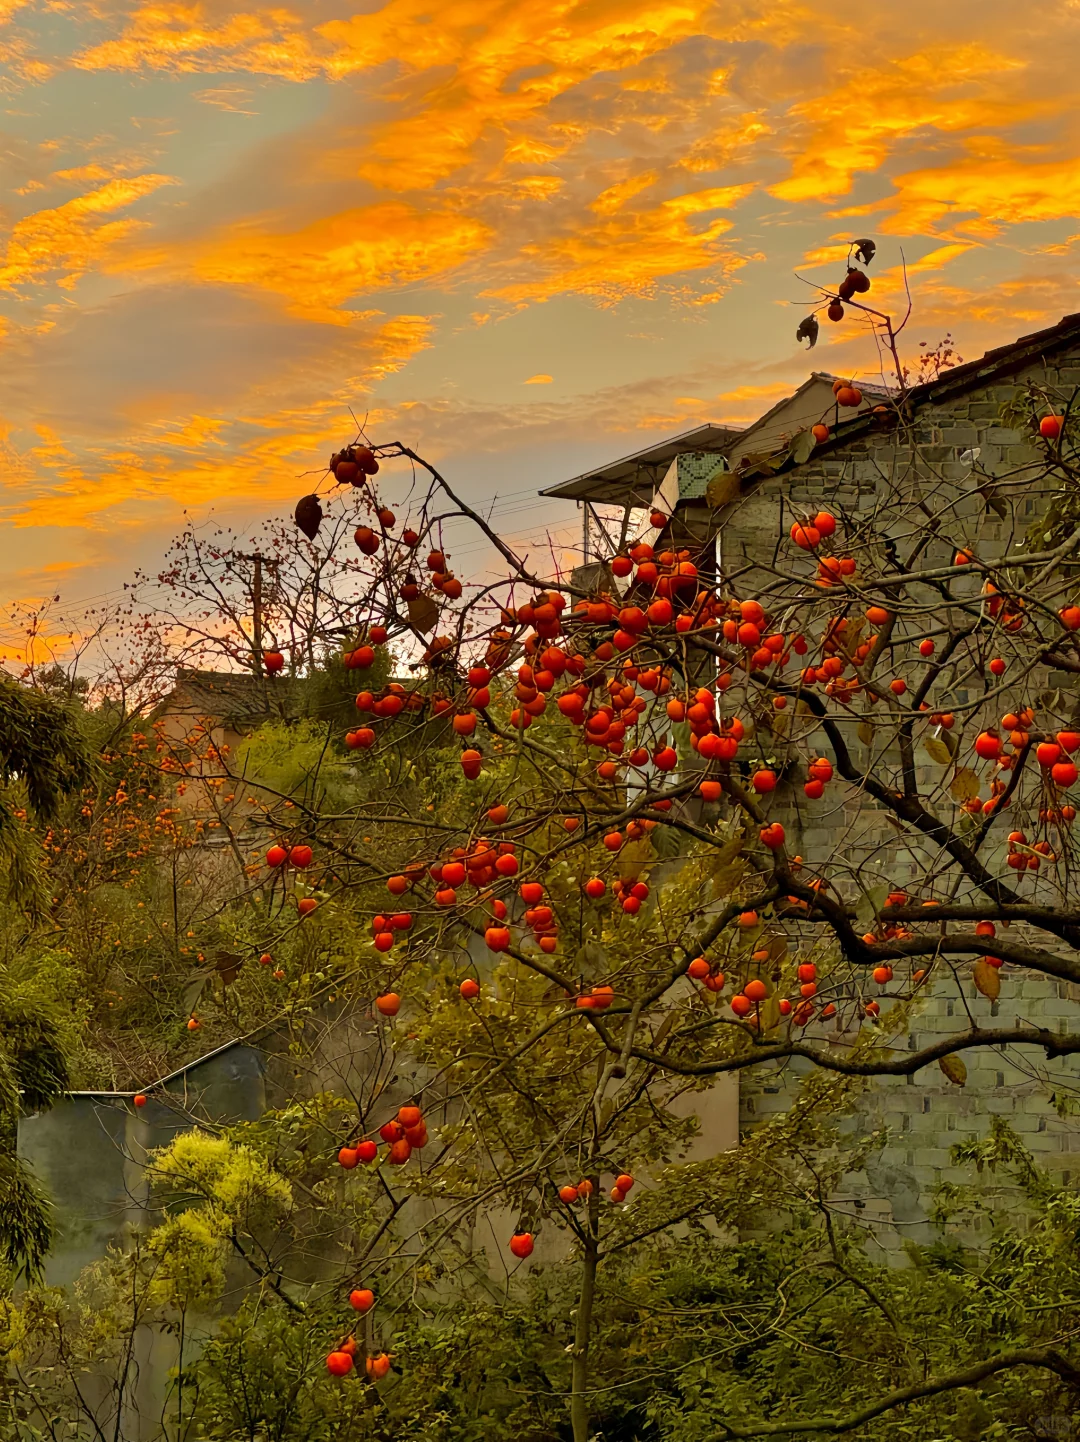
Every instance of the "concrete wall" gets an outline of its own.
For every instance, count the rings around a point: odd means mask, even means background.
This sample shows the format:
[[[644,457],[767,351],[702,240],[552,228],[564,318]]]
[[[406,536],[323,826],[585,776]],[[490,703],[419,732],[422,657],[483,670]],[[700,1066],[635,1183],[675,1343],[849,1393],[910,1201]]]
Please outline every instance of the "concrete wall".
[[[221,1050],[158,1087],[143,1108],[136,1110],[127,1097],[101,1093],[76,1093],[48,1112],[24,1118],[19,1124],[19,1151],[48,1190],[53,1202],[56,1242],[46,1264],[44,1281],[52,1286],[70,1286],[85,1267],[101,1259],[110,1248],[124,1250],[156,1222],[145,1167],[147,1154],[200,1121],[232,1122],[257,1119],[267,1107],[266,1058],[258,1049],[241,1044]],[[179,1361],[175,1335],[145,1324],[136,1330],[129,1364],[122,1375],[106,1365],[79,1380],[81,1396],[107,1436],[118,1435],[125,1442],[159,1442],[169,1389],[169,1374]],[[87,1417],[83,1436],[101,1436]]]
[[[24,1118],[19,1124],[19,1151],[53,1198],[57,1242],[45,1268],[49,1285],[68,1285],[85,1265],[100,1258],[109,1246],[124,1246],[130,1228],[144,1228],[152,1223],[144,1167],[148,1151],[168,1144],[178,1132],[192,1128],[200,1119],[222,1122],[256,1119],[266,1108],[266,1065],[264,1056],[253,1047],[238,1045],[224,1050],[182,1073],[149,1098],[147,1105],[136,1112],[127,1098],[100,1093],[77,1093],[48,1112]]]

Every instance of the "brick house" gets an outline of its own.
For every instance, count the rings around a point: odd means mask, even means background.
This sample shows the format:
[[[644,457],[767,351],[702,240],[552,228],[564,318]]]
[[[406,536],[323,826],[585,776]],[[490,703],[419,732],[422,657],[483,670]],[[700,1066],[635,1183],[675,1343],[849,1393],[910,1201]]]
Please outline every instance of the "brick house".
[[[279,710],[271,693],[279,690],[281,682],[246,672],[221,672],[180,668],[172,689],[155,708],[153,716],[170,742],[181,746],[193,727],[207,725],[216,744],[234,744]]]
[[[1001,411],[1030,380],[1069,393],[1080,384],[1080,315],[1071,315],[1052,327],[997,348],[975,361],[954,368],[909,392],[913,448],[872,414],[876,394],[866,387],[860,412],[838,415],[832,403],[832,377],[818,373],[748,428],[709,426],[544,492],[590,505],[654,505],[672,516],[671,538],[686,543],[714,539],[726,571],[740,570],[745,594],[754,595],[753,566],[771,564],[778,536],[803,512],[830,504],[855,517],[869,513],[901,468],[934,482],[964,481],[975,463],[992,478],[1007,472],[1014,481],[1040,459],[1027,437],[1001,423]],[[1080,1170],[1080,1134],[1059,1117],[1052,1100],[1055,1082],[1076,1090],[1080,1069],[1075,1059],[1050,1066],[1036,1049],[1012,1048],[967,1053],[968,1083],[955,1088],[932,1066],[912,1078],[878,1078],[866,1086],[853,1121],[861,1128],[888,1127],[889,1142],[845,1188],[849,1202],[881,1247],[899,1253],[905,1239],[928,1241],[930,1191],[937,1182],[969,1178],[951,1167],[949,1149],[956,1141],[985,1131],[989,1113],[1004,1114],[1034,1153],[1061,1170],[1066,1180]],[[876,808],[854,790],[842,812],[822,824],[788,782],[784,823],[793,847],[811,862],[832,853],[840,830],[851,853],[880,859],[881,879],[901,884],[916,871],[916,860]],[[1040,975],[1006,974],[1001,997],[990,1009],[1005,1024],[1024,1021],[1063,1031],[1075,1023],[1080,987]],[[740,1122],[744,1130],[787,1104],[787,1084],[780,1075],[740,1073]],[[914,1015],[910,1045],[914,1050],[955,1027],[962,1005],[953,995],[930,995]],[[964,521],[986,549],[1008,543],[1007,525],[988,494],[968,499]],[[820,420],[828,422],[833,435],[803,458],[785,453],[793,435]],[[1038,678],[1044,686],[1075,689],[1077,677],[1053,672]],[[1022,499],[1016,504],[1021,526],[1034,517],[1039,501]],[[754,460],[770,450],[778,461],[775,470]],[[934,779],[929,761],[920,779]]]

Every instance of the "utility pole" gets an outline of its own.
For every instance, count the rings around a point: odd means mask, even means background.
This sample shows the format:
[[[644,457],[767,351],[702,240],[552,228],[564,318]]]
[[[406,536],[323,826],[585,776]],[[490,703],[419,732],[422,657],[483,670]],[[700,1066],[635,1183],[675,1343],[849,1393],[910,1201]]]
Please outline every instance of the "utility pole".
[[[263,675],[263,564],[276,569],[278,562],[265,557],[261,553],[240,554],[237,558],[252,562],[254,566],[254,572],[252,593],[253,603],[253,670],[256,675]]]

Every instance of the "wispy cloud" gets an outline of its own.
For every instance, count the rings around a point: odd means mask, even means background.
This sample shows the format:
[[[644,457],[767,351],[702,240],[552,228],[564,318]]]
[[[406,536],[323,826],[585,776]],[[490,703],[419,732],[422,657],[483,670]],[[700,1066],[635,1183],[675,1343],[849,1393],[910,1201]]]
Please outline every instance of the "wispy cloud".
[[[192,92],[192,98],[200,102],[228,112],[253,116],[259,112],[250,106],[255,92],[249,87],[238,85],[228,85],[208,88]]]
[[[72,64],[84,70],[105,71],[157,70],[178,73],[250,72],[300,81],[321,74],[322,67],[313,50],[311,34],[298,19],[283,9],[243,10],[197,3],[176,3],[172,0],[159,0],[135,8],[118,34],[76,54]],[[210,11],[231,11],[215,22]]]

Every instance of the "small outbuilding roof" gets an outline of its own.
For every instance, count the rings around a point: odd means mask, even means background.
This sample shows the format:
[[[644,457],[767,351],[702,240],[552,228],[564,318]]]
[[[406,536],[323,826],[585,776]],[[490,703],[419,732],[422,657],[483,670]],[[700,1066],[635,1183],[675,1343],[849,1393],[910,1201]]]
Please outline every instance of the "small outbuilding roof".
[[[603,504],[651,504],[655,489],[677,455],[688,452],[724,452],[742,431],[742,426],[709,423],[702,425],[615,461],[606,464],[540,492],[541,495]]]

